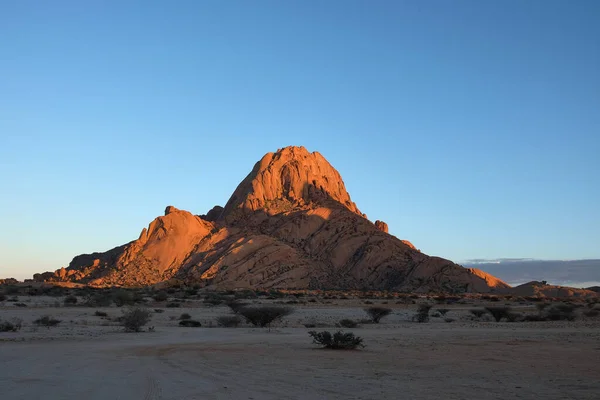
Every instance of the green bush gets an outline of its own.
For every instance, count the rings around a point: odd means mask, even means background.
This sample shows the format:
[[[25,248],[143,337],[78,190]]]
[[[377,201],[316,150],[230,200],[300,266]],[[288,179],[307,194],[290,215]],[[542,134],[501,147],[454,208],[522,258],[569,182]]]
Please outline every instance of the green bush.
[[[309,334],[313,339],[313,343],[318,344],[326,348],[331,349],[350,350],[355,349],[358,347],[364,347],[362,338],[356,336],[352,333],[346,333],[339,331],[333,334],[328,331],[318,332],[314,331],[310,331]]]
[[[245,318],[247,322],[259,327],[270,327],[272,322],[279,320],[293,312],[293,309],[289,307],[271,306],[261,306],[259,307],[250,306],[242,308],[237,312]]]
[[[390,314],[393,311],[389,308],[383,307],[371,307],[364,309],[364,310],[372,321],[373,322],[375,323],[379,323],[382,318]]]

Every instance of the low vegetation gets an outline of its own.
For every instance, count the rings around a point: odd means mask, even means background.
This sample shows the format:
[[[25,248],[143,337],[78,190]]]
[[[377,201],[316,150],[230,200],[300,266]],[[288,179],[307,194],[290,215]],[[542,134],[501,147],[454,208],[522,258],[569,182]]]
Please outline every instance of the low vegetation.
[[[432,307],[432,305],[428,304],[420,304],[417,309],[417,313],[414,317],[413,315],[413,320],[415,320],[420,323],[424,323],[429,321],[429,313]]]
[[[22,326],[22,320],[21,320],[17,318],[13,318],[11,321],[5,320],[0,320],[0,332],[16,332],[20,330]]]
[[[242,322],[240,317],[236,315],[232,316],[221,316],[217,317],[216,321],[218,326],[223,327],[236,327]]]
[[[151,312],[146,309],[138,307],[134,307],[123,311],[123,315],[120,319],[121,324],[125,329],[126,332],[140,332],[142,327],[146,325],[150,321],[151,317]]]
[[[179,320],[190,320],[192,318],[190,314],[186,313],[184,313],[180,315]]]
[[[48,328],[53,327],[61,323],[61,320],[56,319],[50,316],[46,315],[39,318],[33,321],[36,325],[40,326],[44,326]]]
[[[329,349],[350,350],[355,349],[358,347],[364,347],[362,338],[357,336],[350,332],[346,333],[339,331],[333,334],[328,331],[317,332],[315,331],[310,331],[309,334],[313,339],[313,343],[317,344]]]
[[[202,326],[200,322],[195,320],[189,319],[184,319],[186,320],[182,320],[179,322],[179,326],[186,327],[200,327]]]
[[[510,314],[511,314],[511,307],[505,306],[491,306],[489,307],[485,307],[485,310],[490,313],[495,320],[497,322],[499,322],[503,319],[508,319]]]
[[[355,321],[350,319],[343,319],[338,322],[339,326],[346,328],[356,328],[358,325],[359,324]]]
[[[480,318],[487,313],[487,311],[483,309],[472,309],[470,310],[469,310],[471,314],[475,316],[476,318]]]
[[[248,306],[239,309],[238,313],[244,317],[248,323],[258,327],[269,327],[274,322],[280,320],[284,317],[292,313],[293,309],[289,307],[279,306]]]
[[[391,314],[392,310],[390,308],[382,307],[370,307],[363,310],[367,313],[367,314],[373,323],[379,323],[381,319],[390,314]]]
[[[95,311],[94,315],[100,317],[106,317],[109,315],[105,312],[101,311]]]

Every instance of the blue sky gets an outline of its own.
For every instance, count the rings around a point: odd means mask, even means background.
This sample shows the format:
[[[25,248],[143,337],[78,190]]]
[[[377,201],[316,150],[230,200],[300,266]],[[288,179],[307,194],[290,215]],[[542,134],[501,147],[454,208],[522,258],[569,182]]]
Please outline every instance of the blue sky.
[[[291,144],[319,151],[339,170],[354,201],[370,218],[386,220],[393,235],[410,240],[424,252],[458,261],[475,258],[522,257],[549,259],[600,258],[600,3],[595,1],[226,1],[51,1],[0,1],[0,276],[22,277],[67,265],[74,255],[108,249],[134,239],[169,204],[201,215],[217,203],[222,205],[263,153]]]

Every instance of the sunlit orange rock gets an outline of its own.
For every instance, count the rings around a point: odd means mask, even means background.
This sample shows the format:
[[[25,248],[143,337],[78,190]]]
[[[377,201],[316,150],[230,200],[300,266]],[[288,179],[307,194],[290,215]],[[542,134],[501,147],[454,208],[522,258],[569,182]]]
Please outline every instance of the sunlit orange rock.
[[[67,281],[101,285],[137,286],[175,281],[224,289],[238,288],[325,289],[356,289],[453,292],[485,292],[508,287],[505,283],[481,271],[467,269],[442,258],[426,256],[409,243],[388,234],[387,224],[381,221],[370,222],[350,198],[339,173],[317,152],[310,153],[304,147],[286,147],[275,152],[266,154],[238,186],[224,207],[216,206],[205,215],[197,216],[171,206],[142,231],[138,239],[103,253],[76,256],[65,271],[48,274],[36,274],[37,279],[52,281]]]

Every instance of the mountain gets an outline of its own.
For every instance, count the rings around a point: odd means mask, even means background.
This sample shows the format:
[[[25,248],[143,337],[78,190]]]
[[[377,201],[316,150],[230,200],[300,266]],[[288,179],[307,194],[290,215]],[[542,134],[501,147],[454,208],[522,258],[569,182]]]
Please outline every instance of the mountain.
[[[340,175],[320,153],[307,151],[304,147],[287,147],[265,155],[238,186],[224,207],[216,206],[206,214],[200,216],[169,206],[163,214],[143,229],[138,239],[103,253],[86,254],[75,257],[67,268],[33,276],[38,281],[68,281],[100,286],[105,285],[137,286],[154,284],[170,280],[222,289],[245,288],[369,289],[376,290],[466,292],[486,292],[509,287],[506,283],[477,269],[467,269],[445,259],[424,255],[412,245],[389,234],[387,224],[381,221],[371,223],[350,198]]]

